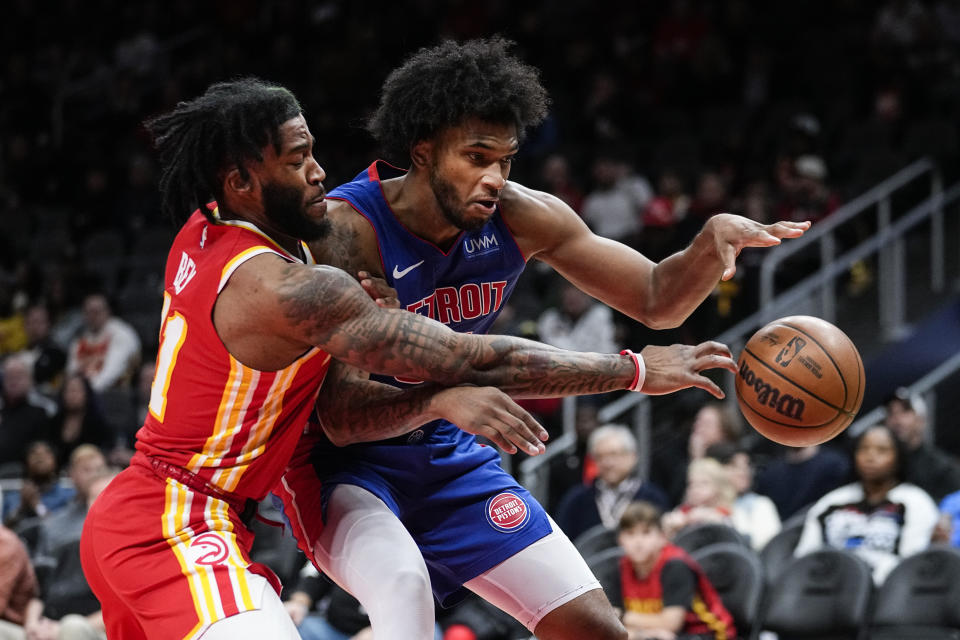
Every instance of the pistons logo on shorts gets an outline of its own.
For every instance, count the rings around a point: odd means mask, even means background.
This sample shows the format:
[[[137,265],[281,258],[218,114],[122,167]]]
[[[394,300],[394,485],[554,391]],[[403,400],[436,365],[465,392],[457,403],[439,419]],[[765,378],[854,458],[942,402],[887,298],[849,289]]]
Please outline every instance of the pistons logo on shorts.
[[[488,520],[495,529],[506,532],[512,532],[521,529],[529,519],[529,510],[524,500],[515,493],[508,491],[497,494],[486,502],[486,514]]]

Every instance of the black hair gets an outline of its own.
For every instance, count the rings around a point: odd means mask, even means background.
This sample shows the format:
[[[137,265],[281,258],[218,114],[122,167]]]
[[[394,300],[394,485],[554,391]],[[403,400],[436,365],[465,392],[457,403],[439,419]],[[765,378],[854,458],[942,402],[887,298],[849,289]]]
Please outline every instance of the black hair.
[[[853,459],[853,473],[857,476],[856,467],[856,453],[862,441],[868,433],[876,430],[880,430],[886,432],[893,443],[896,455],[896,462],[893,474],[899,483],[905,482],[907,477],[908,463],[907,458],[908,452],[904,443],[891,428],[881,423],[869,427],[856,436],[853,444],[851,452]]]
[[[173,111],[147,121],[145,125],[154,138],[161,166],[159,183],[164,211],[175,220],[183,219],[199,207],[208,217],[212,216],[204,205],[211,200],[222,198],[222,171],[236,166],[245,179],[249,175],[244,165],[248,160],[263,161],[262,149],[272,143],[279,154],[279,126],[302,112],[295,95],[283,87],[268,84],[256,78],[250,77],[211,85],[204,94],[192,100],[179,103]]]
[[[513,43],[500,37],[467,41],[461,44],[448,40],[435,47],[421,49],[388,75],[382,87],[380,104],[368,122],[367,128],[380,144],[387,159],[402,164],[408,162],[410,150],[414,144],[473,117],[490,122],[516,125],[518,138],[522,140],[527,128],[539,124],[546,116],[549,99],[536,70],[508,52]]]

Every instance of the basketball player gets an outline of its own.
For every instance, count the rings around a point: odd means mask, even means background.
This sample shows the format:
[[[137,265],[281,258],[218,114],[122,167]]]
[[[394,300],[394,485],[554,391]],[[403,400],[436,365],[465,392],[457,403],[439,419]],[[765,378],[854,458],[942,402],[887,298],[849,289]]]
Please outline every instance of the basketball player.
[[[116,478],[89,510],[80,546],[84,572],[101,604],[108,637],[120,639],[203,638],[207,640],[299,637],[279,599],[277,579],[267,568],[249,561],[252,533],[247,527],[259,501],[281,478],[333,356],[368,370],[453,384],[466,382],[540,394],[585,393],[646,386],[654,389],[689,386],[701,369],[719,366],[736,370],[728,353],[719,348],[696,356],[691,348],[650,349],[645,380],[638,356],[571,353],[519,339],[458,334],[432,320],[400,310],[379,308],[352,277],[335,268],[315,265],[304,240],[318,241],[326,231],[324,173],[312,155],[313,140],[295,97],[285,89],[250,79],[212,85],[203,95],[148,123],[157,143],[163,169],[160,184],[167,212],[192,212],[172,244],[166,268],[161,341],[147,417],[130,467]],[[481,431],[497,431],[512,442],[537,451],[539,425],[499,392],[456,389],[407,393],[396,411],[383,407],[384,436],[397,435],[388,425],[402,422],[401,410],[451,417],[461,413]]]
[[[526,128],[543,120],[548,100],[534,70],[509,54],[507,42],[496,38],[421,50],[388,77],[369,129],[387,151],[411,167],[401,172],[379,161],[330,194],[328,216],[340,241],[316,247],[326,262],[386,279],[407,311],[433,318],[463,333],[488,330],[529,259],[545,261],[582,290],[653,328],[678,326],[723,279],[733,276],[735,258],[743,247],[772,245],[802,234],[809,223],[765,225],[731,214],[713,216],[688,248],[656,265],[630,248],[592,234],[575,212],[557,198],[508,181],[511,163]],[[626,633],[585,563],[537,502],[499,467],[497,453],[446,421],[433,422],[402,437],[339,448],[332,445],[367,441],[384,423],[363,392],[348,394],[344,385],[358,374],[337,364],[328,375],[341,383],[324,388],[317,415],[328,437],[305,436],[278,491],[301,546],[319,568],[357,597],[368,611],[377,639],[430,639],[433,626],[432,590],[442,604],[454,603],[465,586],[512,615],[542,640],[622,638]]]

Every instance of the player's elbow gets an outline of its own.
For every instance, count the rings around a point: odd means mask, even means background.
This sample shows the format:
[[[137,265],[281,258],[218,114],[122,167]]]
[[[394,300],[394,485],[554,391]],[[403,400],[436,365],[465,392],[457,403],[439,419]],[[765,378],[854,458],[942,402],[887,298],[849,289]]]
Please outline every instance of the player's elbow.
[[[683,323],[686,318],[668,309],[650,309],[641,321],[646,326],[655,330],[660,330],[677,328]]]

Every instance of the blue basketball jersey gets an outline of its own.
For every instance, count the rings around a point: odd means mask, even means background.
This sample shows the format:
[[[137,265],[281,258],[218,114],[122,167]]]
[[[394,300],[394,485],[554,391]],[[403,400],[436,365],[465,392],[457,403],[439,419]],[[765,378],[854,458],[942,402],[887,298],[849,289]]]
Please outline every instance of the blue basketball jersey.
[[[375,162],[352,181],[333,190],[328,195],[329,199],[344,200],[371,223],[377,235],[383,269],[387,282],[397,291],[400,302],[408,310],[434,319],[459,332],[484,333],[490,328],[513,289],[525,265],[524,257],[497,209],[486,225],[477,231],[462,232],[447,252],[412,233],[398,220],[383,196],[380,179],[401,175],[402,171],[382,162]]]
[[[427,564],[435,594],[445,606],[463,595],[461,585],[551,532],[546,513],[533,497],[499,466],[499,453],[445,420],[438,420],[397,438],[337,448],[324,438],[314,449],[310,459],[323,485],[324,506],[332,488],[343,483],[361,486],[381,498],[401,520],[416,541]],[[328,198],[346,201],[375,228],[386,281],[396,290],[403,308],[433,318],[459,332],[486,332],[499,314],[526,263],[498,208],[488,222],[478,231],[462,232],[447,252],[415,235],[398,220],[384,198],[380,179],[402,175],[402,171],[378,160],[352,181],[329,192]],[[371,377],[401,387],[406,383],[382,376]]]

